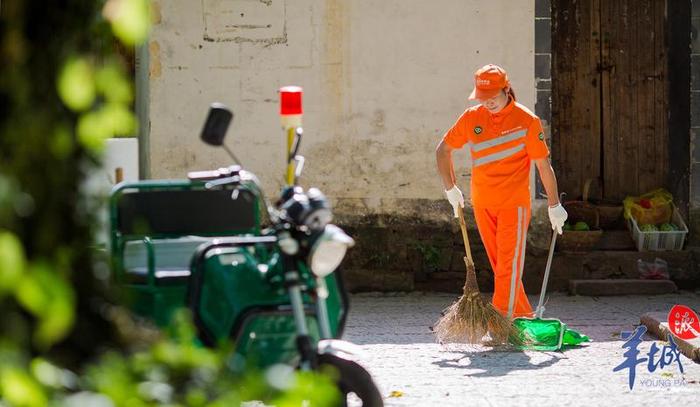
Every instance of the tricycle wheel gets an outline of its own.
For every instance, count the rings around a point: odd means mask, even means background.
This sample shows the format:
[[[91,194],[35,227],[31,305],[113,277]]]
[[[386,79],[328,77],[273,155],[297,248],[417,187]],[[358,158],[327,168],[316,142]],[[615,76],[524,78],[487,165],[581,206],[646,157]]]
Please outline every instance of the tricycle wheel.
[[[354,393],[362,402],[362,406],[379,407],[383,406],[383,400],[380,393],[368,371],[356,362],[331,354],[322,354],[318,356],[319,368],[329,367],[339,373],[336,381],[342,395],[342,406],[346,406],[348,395]]]

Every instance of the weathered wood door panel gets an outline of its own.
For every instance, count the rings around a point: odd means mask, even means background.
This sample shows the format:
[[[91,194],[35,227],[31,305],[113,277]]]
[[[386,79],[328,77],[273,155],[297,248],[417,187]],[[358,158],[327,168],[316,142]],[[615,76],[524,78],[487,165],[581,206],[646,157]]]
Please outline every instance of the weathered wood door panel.
[[[598,178],[601,174],[601,162],[599,158],[601,154],[601,104],[599,62],[600,45],[599,36],[599,14],[590,12],[600,8],[600,0],[582,0],[578,1],[552,1],[552,74],[553,82],[552,105],[552,125],[553,139],[552,148],[553,162],[559,183],[559,189],[568,194],[571,199],[581,194],[582,188],[587,178]]]
[[[606,69],[602,70],[603,132],[603,175],[604,195],[609,198],[619,199],[665,185],[668,171],[667,154],[668,135],[667,130],[667,115],[666,56],[664,38],[665,0],[616,0],[601,2],[602,64]]]
[[[580,194],[581,187],[587,178],[596,178],[602,181],[602,194],[606,199],[621,200],[627,195],[641,193],[666,184],[668,171],[668,87],[666,74],[667,66],[665,36],[665,0],[598,0],[566,1],[553,1],[552,16],[553,79],[552,122],[554,138],[553,155],[562,190],[573,192],[574,196]]]

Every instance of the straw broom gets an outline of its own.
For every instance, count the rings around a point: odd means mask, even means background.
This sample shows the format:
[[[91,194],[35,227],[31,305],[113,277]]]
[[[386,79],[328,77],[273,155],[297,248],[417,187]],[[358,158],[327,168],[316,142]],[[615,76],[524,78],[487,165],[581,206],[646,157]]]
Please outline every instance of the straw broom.
[[[446,309],[441,317],[432,329],[440,343],[460,342],[474,344],[481,343],[488,332],[491,337],[491,343],[502,343],[509,339],[513,342],[520,342],[519,333],[510,320],[497,311],[491,303],[485,303],[480,295],[470,248],[463,212],[460,208],[459,212],[459,221],[464,243],[466,255],[464,259],[466,267],[466,279],[461,298]]]

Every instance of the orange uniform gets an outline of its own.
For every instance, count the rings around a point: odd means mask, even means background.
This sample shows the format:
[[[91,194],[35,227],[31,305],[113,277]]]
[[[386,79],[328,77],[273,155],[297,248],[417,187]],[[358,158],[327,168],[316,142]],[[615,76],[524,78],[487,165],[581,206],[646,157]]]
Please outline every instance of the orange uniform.
[[[504,314],[513,317],[532,315],[532,308],[525,294],[522,284],[522,273],[524,262],[527,230],[530,218],[530,172],[532,160],[545,158],[549,155],[540,121],[532,112],[512,99],[499,113],[493,114],[480,104],[467,109],[444,137],[444,142],[451,147],[457,149],[467,145],[470,152],[472,166],[471,181],[471,194],[476,222],[494,272],[495,285],[493,299],[494,306]]]

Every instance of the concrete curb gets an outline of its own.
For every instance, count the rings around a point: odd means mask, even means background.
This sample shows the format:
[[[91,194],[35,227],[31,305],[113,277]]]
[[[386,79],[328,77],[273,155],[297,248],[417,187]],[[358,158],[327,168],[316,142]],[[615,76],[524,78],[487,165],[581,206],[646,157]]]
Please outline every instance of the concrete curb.
[[[671,331],[668,327],[667,316],[669,315],[659,312],[653,312],[641,315],[640,322],[648,328],[648,332],[660,339],[666,341],[668,340],[668,335],[671,335]],[[683,355],[700,364],[700,338],[696,338],[691,340],[685,340],[674,336],[674,340]]]
[[[584,280],[569,280],[569,291],[572,295],[595,296],[645,295],[654,295],[675,293],[678,289],[675,283],[670,280],[653,280],[631,279],[588,279]]]

